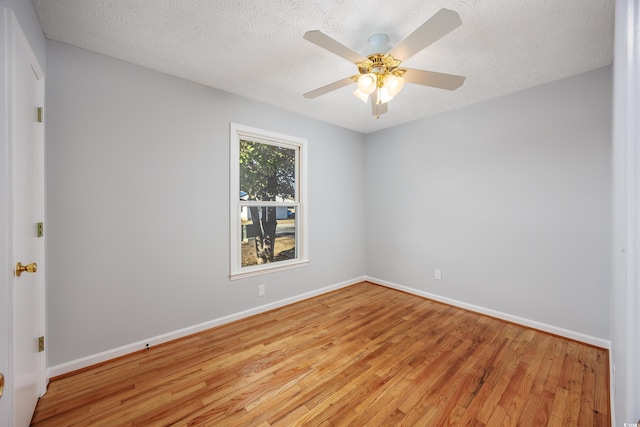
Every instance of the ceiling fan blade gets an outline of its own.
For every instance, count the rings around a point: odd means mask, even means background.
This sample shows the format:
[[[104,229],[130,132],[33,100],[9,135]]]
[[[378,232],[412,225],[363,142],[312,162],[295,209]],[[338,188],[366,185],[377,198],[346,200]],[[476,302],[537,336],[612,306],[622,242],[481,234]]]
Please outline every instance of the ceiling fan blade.
[[[304,34],[303,38],[318,46],[327,50],[353,63],[364,62],[367,58],[330,37],[318,30],[312,30],[314,31],[309,31]]]
[[[375,91],[371,94],[372,114],[377,118],[388,111],[388,107],[387,103],[381,104],[377,104],[377,91]]]
[[[416,69],[407,69],[403,77],[406,82],[427,86],[449,90],[455,90],[463,84],[466,78],[463,76]]]
[[[315,98],[353,83],[355,81],[350,77],[345,78],[329,84],[304,94],[303,95],[304,98],[311,99]]]
[[[445,8],[441,9],[390,51],[388,52],[392,57],[401,61],[405,61],[417,53],[460,26],[462,22],[457,12]]]

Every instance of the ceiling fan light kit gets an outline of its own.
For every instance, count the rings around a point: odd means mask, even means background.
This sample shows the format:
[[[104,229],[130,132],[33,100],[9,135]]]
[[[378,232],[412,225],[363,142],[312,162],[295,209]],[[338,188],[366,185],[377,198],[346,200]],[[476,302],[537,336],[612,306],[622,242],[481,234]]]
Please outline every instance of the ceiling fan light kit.
[[[377,98],[376,103],[380,105],[388,102],[403,89],[404,79],[402,76],[406,70],[395,68],[401,63],[389,55],[385,54],[372,54],[367,59],[356,64],[359,69],[361,74],[353,76],[353,80],[357,82],[358,87],[353,94],[367,104],[370,95],[377,90]]]
[[[401,63],[461,25],[460,17],[456,12],[446,9],[441,9],[393,49],[388,45],[389,37],[384,34],[377,34],[370,37],[366,57],[354,51],[321,32],[317,30],[306,32],[303,38],[355,64],[358,68],[359,74],[343,79],[304,94],[305,98],[312,99],[343,87],[353,82],[357,83],[357,89],[352,93],[366,104],[371,98],[372,112],[376,118],[387,111],[387,104],[403,89],[405,81],[416,84],[450,90],[455,90],[464,83],[466,77],[442,73],[405,68],[398,68]]]

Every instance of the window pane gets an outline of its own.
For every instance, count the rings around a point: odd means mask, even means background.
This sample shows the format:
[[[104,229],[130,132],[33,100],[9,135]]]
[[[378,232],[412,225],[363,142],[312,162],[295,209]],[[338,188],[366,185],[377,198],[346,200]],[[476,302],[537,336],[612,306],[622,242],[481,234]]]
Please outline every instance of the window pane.
[[[264,264],[268,262],[281,262],[297,258],[296,239],[297,222],[295,216],[296,206],[267,206],[253,205],[242,207],[240,212],[241,224],[241,266],[245,267]]]
[[[246,200],[267,201],[277,201],[296,200],[296,149],[245,140],[240,140],[240,154],[239,158],[240,168],[240,192],[246,194]]]

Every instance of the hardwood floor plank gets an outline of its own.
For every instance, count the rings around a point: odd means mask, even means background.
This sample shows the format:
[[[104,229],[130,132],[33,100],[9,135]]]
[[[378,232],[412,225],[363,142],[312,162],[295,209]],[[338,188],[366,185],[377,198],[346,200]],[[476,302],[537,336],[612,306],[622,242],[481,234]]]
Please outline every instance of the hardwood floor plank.
[[[325,426],[424,426],[563,425],[610,426],[608,351],[365,282],[260,314],[53,379],[45,396],[38,402],[32,426],[240,426],[263,427],[302,425]]]
[[[526,403],[526,399],[519,395],[515,395],[508,408],[503,421],[503,425],[512,426],[524,425],[528,423],[525,422],[521,422],[521,416],[524,410]]]
[[[586,352],[585,357],[587,361],[584,366],[584,372],[582,385],[581,404],[578,425],[595,425],[594,421],[595,403],[594,405],[595,393],[595,378],[596,374],[593,362],[593,352]]]

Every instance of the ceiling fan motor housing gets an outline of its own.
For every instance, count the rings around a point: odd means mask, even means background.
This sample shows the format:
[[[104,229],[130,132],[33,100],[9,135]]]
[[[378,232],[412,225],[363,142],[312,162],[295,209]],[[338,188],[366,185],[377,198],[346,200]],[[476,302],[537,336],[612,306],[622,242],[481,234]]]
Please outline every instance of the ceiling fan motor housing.
[[[360,74],[366,74],[373,73],[379,76],[383,76],[387,74],[392,73],[400,76],[404,74],[404,70],[396,69],[400,64],[400,61],[387,54],[376,53],[369,56],[367,60],[357,63]]]

